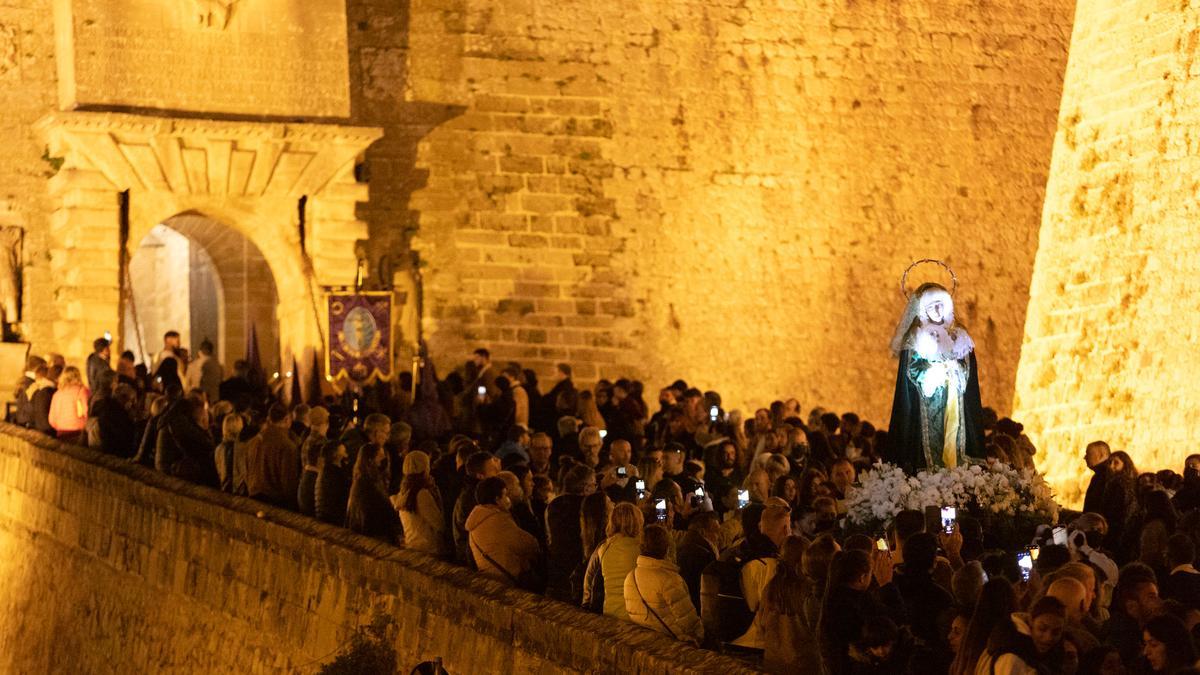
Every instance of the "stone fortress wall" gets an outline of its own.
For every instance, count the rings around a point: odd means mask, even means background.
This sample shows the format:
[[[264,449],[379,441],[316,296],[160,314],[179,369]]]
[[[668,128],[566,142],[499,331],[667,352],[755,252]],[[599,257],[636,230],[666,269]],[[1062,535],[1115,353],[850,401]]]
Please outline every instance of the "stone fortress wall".
[[[0,424],[0,596],[0,672],[182,672],[312,673],[347,644],[355,628],[383,613],[394,622],[391,636],[403,672],[437,655],[453,673],[656,672],[737,674],[748,671],[734,660],[684,645],[660,634],[484,580],[472,572],[250,500],[191,485],[83,448],[62,446],[35,433]]]

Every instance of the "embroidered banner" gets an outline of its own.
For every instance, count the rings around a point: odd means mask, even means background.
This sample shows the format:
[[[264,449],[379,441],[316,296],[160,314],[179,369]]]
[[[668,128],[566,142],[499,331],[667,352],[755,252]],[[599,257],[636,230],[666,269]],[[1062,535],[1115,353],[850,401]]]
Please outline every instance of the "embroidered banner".
[[[390,380],[393,376],[393,345],[392,325],[393,297],[391,292],[362,292],[341,294],[329,293],[326,297],[329,343],[326,358],[326,371],[332,380],[348,379],[360,384],[367,384],[379,380]]]

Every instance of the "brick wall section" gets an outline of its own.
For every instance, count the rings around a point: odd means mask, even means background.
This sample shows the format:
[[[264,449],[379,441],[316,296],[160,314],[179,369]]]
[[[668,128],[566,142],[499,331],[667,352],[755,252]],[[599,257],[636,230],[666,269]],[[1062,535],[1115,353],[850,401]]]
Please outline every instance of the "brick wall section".
[[[347,641],[354,626],[368,622],[377,610],[394,618],[401,670],[439,654],[453,673],[655,672],[749,673],[735,661],[686,646],[650,631],[481,580],[468,571],[248,500],[193,486],[88,450],[65,446],[6,424],[0,427],[0,672],[310,672]]]
[[[9,54],[10,45],[15,44],[14,67],[0,66],[0,104],[5,113],[0,116],[0,144],[4,149],[0,162],[0,202],[6,202],[25,228],[23,306],[26,335],[29,340],[45,344],[55,341],[51,324],[57,317],[58,308],[54,306],[54,281],[51,272],[51,254],[48,243],[50,204],[45,181],[54,172],[51,164],[42,159],[46,147],[33,128],[34,122],[55,106],[57,98],[55,83],[54,39],[51,3],[47,0],[0,1],[0,54]]]
[[[1016,409],[1043,454],[1039,460],[1066,501],[1079,501],[1089,476],[1081,461],[1085,444],[1101,438],[1130,453],[1140,470],[1181,469],[1184,456],[1193,451],[1200,424],[1193,412],[1200,399],[1195,373],[1200,372],[1200,354],[1195,350],[1196,278],[1200,232],[1196,227],[1199,120],[1193,112],[1200,103],[1200,10],[1194,3],[1080,1],[1056,139],[1017,384]]]
[[[412,4],[406,86],[410,100],[450,103],[462,110],[421,140],[417,165],[429,175],[412,199],[426,268],[427,332],[442,363],[460,363],[468,347],[482,344],[544,370],[559,357],[581,364],[581,379],[633,373],[655,388],[678,376],[722,391],[733,405],[762,404],[781,394],[885,419],[895,370],[886,346],[902,304],[896,281],[909,260],[929,256],[948,258],[963,279],[959,310],[978,341],[985,400],[1008,412],[1074,3],[874,3],[678,2],[620,6],[570,1],[547,6],[482,1]]]

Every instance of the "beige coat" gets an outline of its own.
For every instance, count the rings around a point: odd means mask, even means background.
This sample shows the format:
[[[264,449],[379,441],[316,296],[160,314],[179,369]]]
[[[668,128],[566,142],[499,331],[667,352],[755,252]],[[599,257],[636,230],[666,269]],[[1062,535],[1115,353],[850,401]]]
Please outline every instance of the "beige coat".
[[[539,552],[538,540],[518,526],[510,514],[494,505],[477,505],[469,514],[465,527],[469,536],[469,546],[480,573],[508,584],[515,585],[515,580],[531,566]]]
[[[624,586],[624,596],[627,612],[632,622],[674,637],[679,640],[700,642],[703,638],[703,626],[692,603],[687,587],[674,563],[646,556],[638,556],[637,567],[627,576]]]
[[[443,534],[445,523],[440,507],[428,489],[421,489],[417,495],[416,511],[410,512],[398,509],[404,533],[404,547],[438,556],[443,550]],[[400,505],[403,492],[393,497],[393,504]]]

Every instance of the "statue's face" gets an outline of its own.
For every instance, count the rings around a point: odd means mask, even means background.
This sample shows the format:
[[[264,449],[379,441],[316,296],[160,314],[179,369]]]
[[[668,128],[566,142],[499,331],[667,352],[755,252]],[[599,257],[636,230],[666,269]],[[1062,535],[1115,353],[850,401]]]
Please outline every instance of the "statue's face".
[[[949,294],[944,291],[934,290],[923,295],[921,302],[921,316],[924,322],[940,325],[953,322],[953,302]]]

